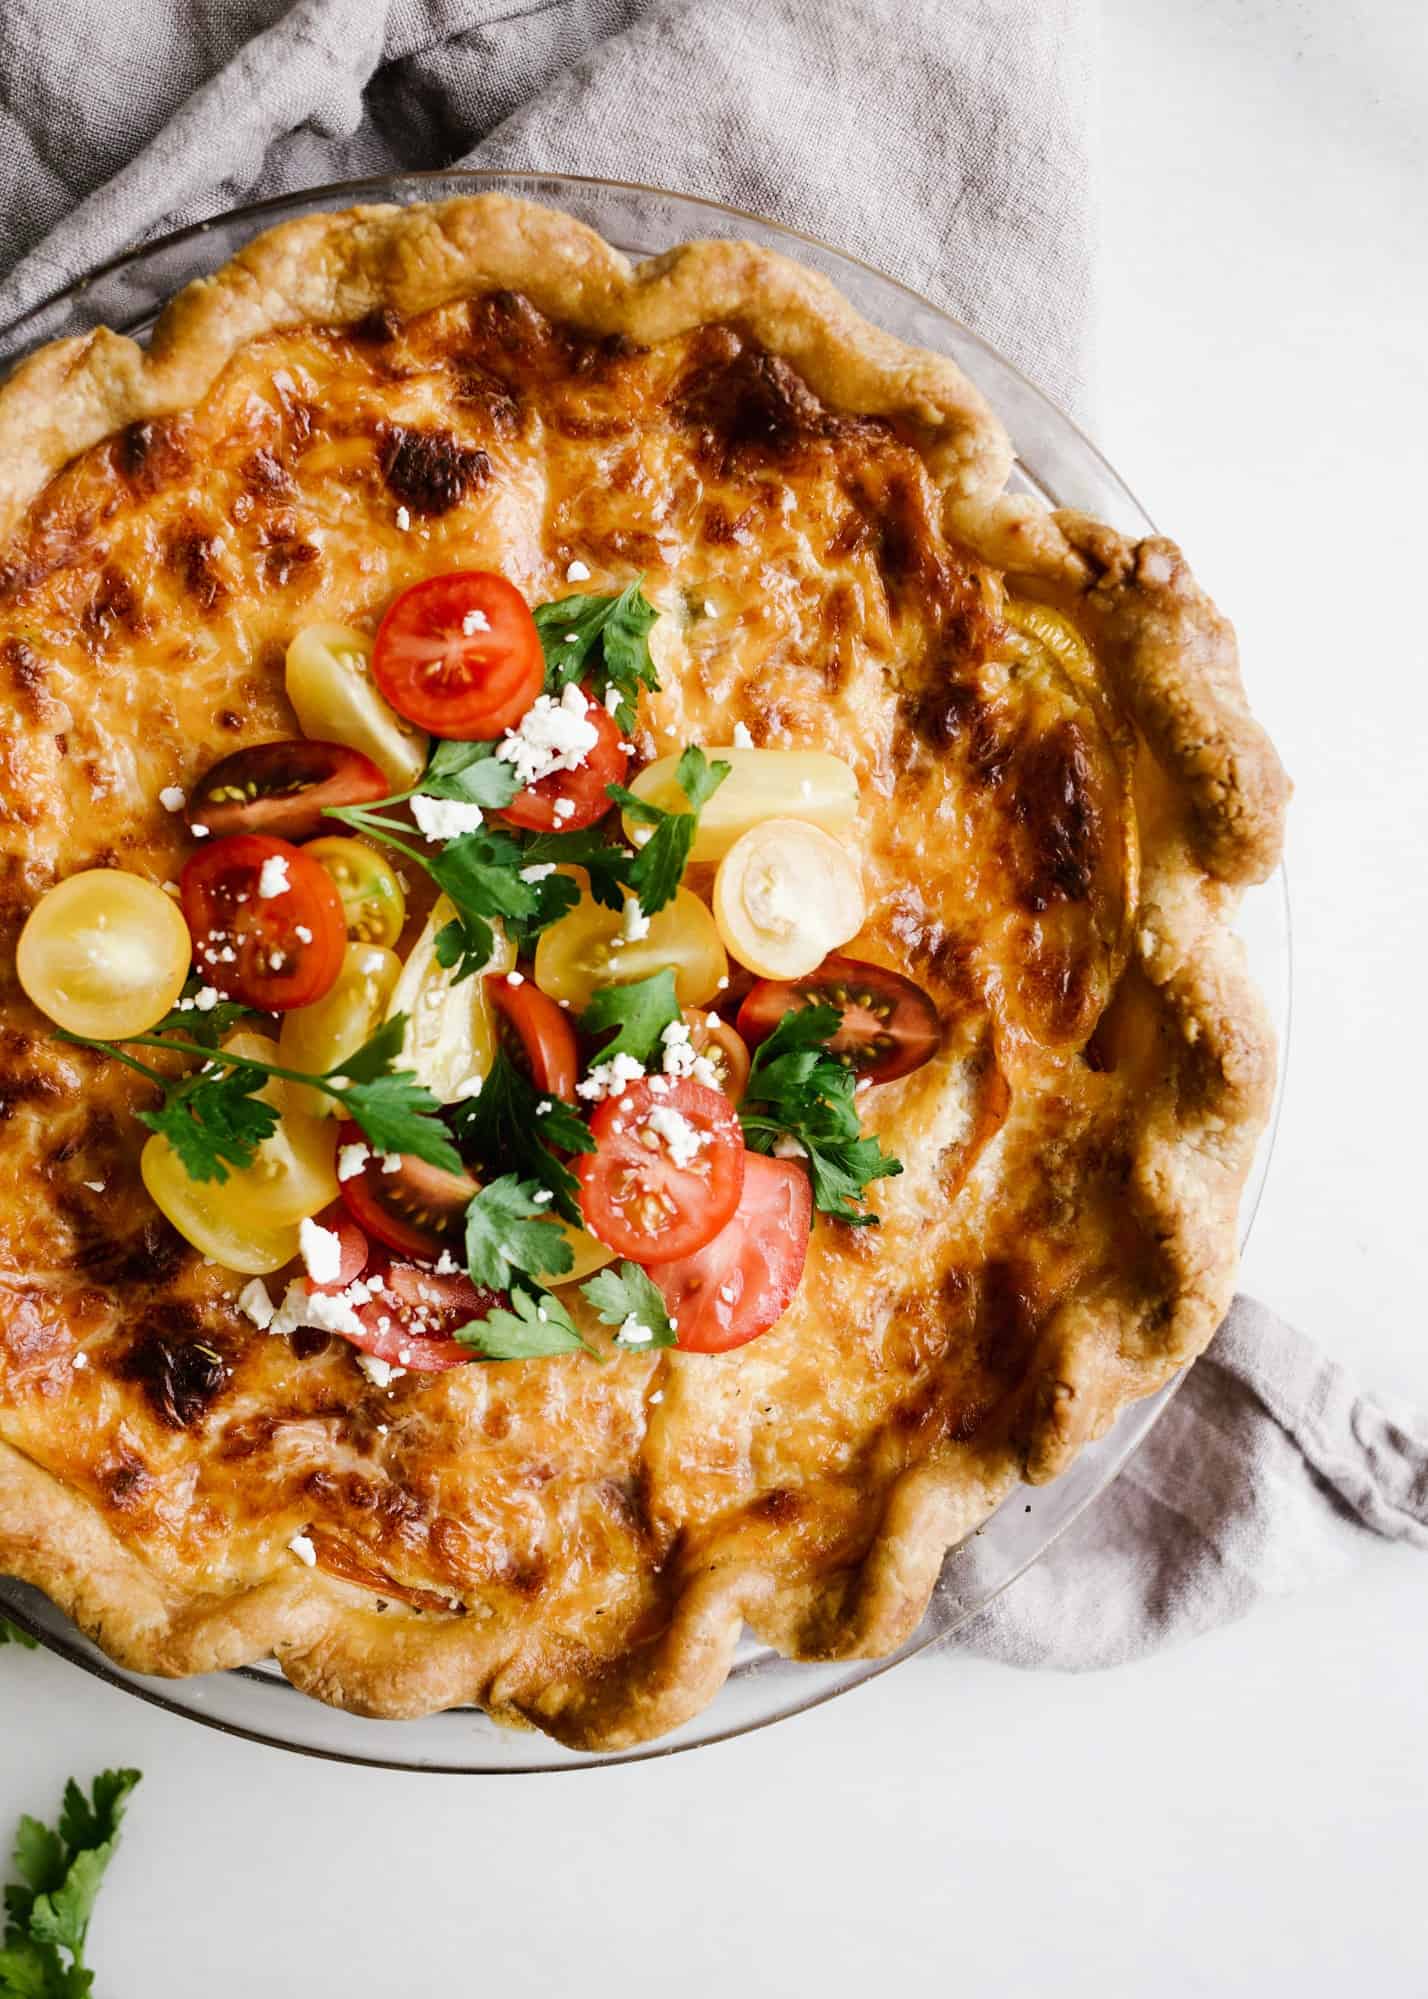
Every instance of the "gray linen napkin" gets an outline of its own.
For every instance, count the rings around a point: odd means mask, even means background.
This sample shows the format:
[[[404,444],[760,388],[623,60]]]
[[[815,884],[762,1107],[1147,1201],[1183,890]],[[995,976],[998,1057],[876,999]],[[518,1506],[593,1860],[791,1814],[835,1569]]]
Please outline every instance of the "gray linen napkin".
[[[242,201],[344,177],[450,164],[571,171],[649,182],[768,214],[869,260],[968,321],[1067,408],[1079,404],[1090,310],[1092,217],[1086,145],[1091,0],[545,0],[517,7],[505,0],[247,0],[10,0],[0,20],[0,327],[88,268],[137,242]],[[1428,1549],[1428,1421],[1390,1412],[1354,1390],[1343,1371],[1262,1306],[1242,1298],[1141,1451],[1041,1562],[961,1633],[960,1643],[1009,1663],[1079,1668],[1109,1665],[1243,1613],[1263,1594],[1297,1587],[1350,1561],[1367,1531]]]

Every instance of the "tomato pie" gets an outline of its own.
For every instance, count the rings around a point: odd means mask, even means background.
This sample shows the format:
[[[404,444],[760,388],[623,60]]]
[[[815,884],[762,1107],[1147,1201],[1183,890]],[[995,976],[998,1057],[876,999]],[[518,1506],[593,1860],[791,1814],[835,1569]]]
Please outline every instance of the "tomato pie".
[[[797,1658],[884,1654],[917,1627],[944,1557],[1022,1481],[1044,1481],[1204,1348],[1229,1302],[1238,1202],[1272,1089],[1274,1045],[1230,927],[1241,891],[1276,865],[1288,785],[1243,696],[1233,636],[1174,548],[1008,494],[1008,437],[960,371],[867,325],[821,276],[747,243],[696,242],[637,267],[566,215],[493,196],[306,217],[273,230],[171,303],[144,348],[104,330],[39,351],[0,390],[0,673],[11,709],[0,756],[0,1568],[39,1585],[126,1667],[177,1676],[273,1657],[299,1689],[388,1718],[470,1703],[583,1748],[616,1748],[678,1726],[718,1692],[743,1628]]]

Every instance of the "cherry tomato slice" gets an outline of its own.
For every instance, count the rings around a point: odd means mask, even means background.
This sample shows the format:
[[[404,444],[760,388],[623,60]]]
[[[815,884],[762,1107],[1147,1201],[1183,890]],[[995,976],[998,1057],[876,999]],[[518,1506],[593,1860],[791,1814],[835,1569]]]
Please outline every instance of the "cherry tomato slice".
[[[912,1072],[935,1054],[941,1042],[941,1024],[933,998],[912,981],[888,968],[834,953],[813,972],[796,981],[760,980],[743,1000],[737,1016],[738,1032],[754,1047],[772,1033],[788,1010],[803,1006],[826,1003],[842,1012],[842,1022],[830,1045],[831,1052],[860,1077],[879,1084]]]
[[[298,847],[262,834],[242,833],[207,842],[186,863],[180,879],[181,908],[193,939],[196,970],[210,985],[260,1011],[279,1012],[310,1004],[330,991],[344,963],[346,927],[341,898],[327,873]]]
[[[648,1079],[637,1081],[596,1109],[590,1126],[597,1150],[580,1156],[574,1167],[581,1184],[580,1204],[589,1230],[618,1254],[648,1265],[690,1256],[719,1232],[737,1207],[744,1174],[744,1146],[739,1121],[726,1096],[689,1080],[678,1080],[659,1093]]]
[[[693,1352],[723,1352],[746,1343],[770,1329],[791,1303],[802,1277],[812,1217],[812,1194],[808,1175],[793,1163],[750,1153],[746,1157],[742,1192],[735,1214],[715,1238],[693,1255],[656,1266],[650,1271],[677,1328],[679,1349]]]
[[[356,1309],[363,1333],[345,1335],[354,1345],[391,1365],[415,1372],[436,1372],[472,1362],[476,1351],[448,1336],[471,1319],[483,1317],[502,1300],[501,1295],[476,1288],[465,1274],[439,1275],[402,1262],[392,1262],[381,1276],[381,1286],[369,1303]]]
[[[390,796],[393,786],[379,767],[362,752],[333,742],[285,740],[252,746],[225,757],[207,771],[190,796],[187,809],[188,825],[205,827],[209,835],[222,837],[240,832],[261,832],[295,842],[312,838],[322,828],[327,811],[337,807],[372,803]]]
[[[319,1226],[337,1235],[339,1240],[339,1270],[335,1279],[320,1283],[308,1275],[305,1281],[309,1295],[316,1293],[335,1294],[343,1290],[365,1271],[369,1257],[369,1246],[365,1235],[338,1201],[334,1202],[314,1218]]]
[[[524,789],[504,808],[501,817],[519,828],[538,831],[570,831],[590,827],[606,815],[613,807],[605,786],[611,783],[623,783],[628,772],[629,752],[621,747],[621,732],[614,718],[588,694],[587,720],[597,731],[597,740],[576,770],[557,771]],[[568,808],[556,813],[557,802]]]
[[[349,1214],[369,1236],[406,1256],[432,1261],[460,1239],[465,1210],[478,1190],[477,1183],[465,1174],[452,1174],[410,1155],[402,1155],[399,1166],[389,1172],[377,1156],[369,1156],[359,1174],[339,1180],[339,1194]],[[344,1146],[367,1143],[359,1127],[344,1120],[338,1131],[338,1155]]]
[[[545,668],[539,633],[523,596],[497,573],[472,570],[425,578],[402,591],[388,608],[375,637],[371,670],[378,689],[397,712],[434,735],[461,740],[492,740],[518,721],[542,690]]]
[[[742,1099],[750,1072],[751,1058],[747,1046],[735,1028],[716,1014],[700,1008],[684,1008],[681,1016],[690,1030],[690,1044],[697,1054],[708,1057],[719,1079],[718,1088],[736,1104]]]
[[[538,1091],[575,1105],[579,1060],[575,1032],[566,1013],[527,979],[514,986],[504,974],[487,975],[484,989],[497,1015],[503,1043]]]

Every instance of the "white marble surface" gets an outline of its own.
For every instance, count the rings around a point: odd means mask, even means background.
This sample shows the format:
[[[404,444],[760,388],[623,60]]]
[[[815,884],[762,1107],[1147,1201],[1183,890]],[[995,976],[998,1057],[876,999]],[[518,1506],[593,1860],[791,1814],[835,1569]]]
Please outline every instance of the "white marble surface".
[[[1237,1995],[1423,1989],[1422,1877],[1428,1846],[1427,1572],[1421,1559],[1366,1543],[1357,1574],[1119,1674],[1069,1681],[932,1658],[777,1730],[663,1765],[508,1782],[402,1777],[334,1768],[225,1740],[135,1703],[42,1656],[0,1653],[0,1815],[52,1808],[65,1773],[125,1760],[147,1772],[92,1938],[102,1999],[483,1989],[518,1999],[575,1984],[600,1994],[855,1993],[948,1984],[1084,1994]],[[1104,43],[1105,295],[1099,433],[1107,451],[1240,623],[1253,695],[1299,782],[1290,859],[1299,959],[1293,1069],[1278,1153],[1245,1279],[1378,1384],[1428,1403],[1428,1327],[1420,1287],[1428,1071],[1399,1052],[1420,1046],[1427,979],[1428,673],[1421,598],[1428,223],[1428,26],[1419,0],[1107,0]]]

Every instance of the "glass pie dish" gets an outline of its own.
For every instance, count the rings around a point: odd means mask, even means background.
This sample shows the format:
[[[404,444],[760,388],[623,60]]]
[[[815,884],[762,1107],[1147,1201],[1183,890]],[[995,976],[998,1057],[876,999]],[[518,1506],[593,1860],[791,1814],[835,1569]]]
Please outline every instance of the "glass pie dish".
[[[889,1658],[808,1663],[789,1661],[746,1637],[729,1680],[710,1707],[673,1734],[619,1753],[566,1752],[543,1735],[500,1727],[474,1709],[443,1712],[412,1722],[375,1721],[324,1705],[292,1689],[271,1663],[173,1682],[117,1669],[37,1592],[0,1580],[0,1609],[56,1653],[156,1703],[240,1735],[339,1760],[390,1767],[483,1773],[567,1769],[671,1754],[763,1726],[843,1693],[955,1632],[1020,1575],[1107,1486],[1153,1426],[1176,1384],[1125,1410],[1111,1431],[1051,1486],[1014,1491],[975,1537],[950,1552],[920,1630]],[[44,342],[104,323],[142,340],[164,302],[184,285],[215,270],[260,231],[302,214],[372,202],[408,203],[490,191],[515,194],[566,210],[637,259],[696,237],[748,237],[823,271],[867,318],[906,341],[951,356],[982,390],[1007,426],[1017,450],[1013,487],[1096,516],[1133,535],[1153,532],[1152,523],[1120,480],[1080,432],[986,344],[911,291],[822,244],[729,208],[648,188],[559,176],[441,173],[339,184],[243,209],[163,239],[103,267],[0,333],[0,367]],[[1288,1025],[1290,959],[1287,902],[1282,874],[1247,898],[1241,926],[1252,972],[1266,997],[1283,1054]],[[1274,1126],[1272,1118],[1244,1196],[1240,1235],[1247,1233],[1264,1181]]]

